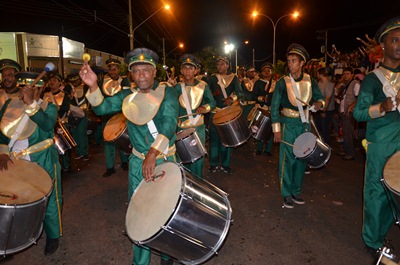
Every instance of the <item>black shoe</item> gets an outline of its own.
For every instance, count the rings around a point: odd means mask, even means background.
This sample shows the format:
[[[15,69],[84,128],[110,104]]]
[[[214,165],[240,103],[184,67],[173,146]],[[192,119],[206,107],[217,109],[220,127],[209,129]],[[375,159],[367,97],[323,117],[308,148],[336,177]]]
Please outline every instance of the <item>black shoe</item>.
[[[44,251],[44,255],[50,255],[54,253],[55,253],[58,248],[59,243],[59,239],[57,238],[58,239],[47,238],[46,241],[46,243]]]
[[[162,259],[161,258],[161,263],[159,264],[164,265],[172,265],[173,264],[173,260],[171,259],[166,260]]]
[[[355,157],[350,155],[347,155],[343,156],[343,159],[346,160],[354,160],[355,158]]]
[[[0,264],[5,264],[5,263],[10,261],[13,260],[13,256],[11,255],[7,255],[3,256],[4,255],[0,256]]]
[[[231,168],[229,167],[227,167],[221,166],[221,169],[223,172],[228,174],[232,172]]]
[[[128,171],[129,167],[128,168],[128,163],[126,162],[122,162],[124,163],[121,163],[120,167],[121,165],[121,167],[124,171]]]
[[[283,207],[284,206],[286,208],[290,209],[294,208],[294,202],[293,204],[292,197],[290,196],[286,196],[288,197],[284,197]]]
[[[104,172],[103,177],[109,177],[117,172],[115,170],[114,168],[109,168],[111,169],[107,169],[105,173]]]
[[[258,156],[262,155],[262,151],[256,151],[255,155],[256,153],[256,156]]]
[[[208,170],[209,172],[214,173],[218,170],[218,166],[210,166]]]
[[[299,196],[292,196],[292,201],[296,204],[300,205],[304,205],[305,203],[304,199],[303,199]]]
[[[73,159],[78,160],[84,157],[83,155],[79,155],[77,156]]]
[[[264,152],[264,155],[267,156],[272,156],[272,153],[270,152]]]
[[[88,155],[84,155],[83,157],[83,161],[87,161],[90,160],[90,156]]]
[[[371,256],[375,261],[378,260],[378,259],[380,255],[379,249],[375,249],[365,245],[366,250]]]

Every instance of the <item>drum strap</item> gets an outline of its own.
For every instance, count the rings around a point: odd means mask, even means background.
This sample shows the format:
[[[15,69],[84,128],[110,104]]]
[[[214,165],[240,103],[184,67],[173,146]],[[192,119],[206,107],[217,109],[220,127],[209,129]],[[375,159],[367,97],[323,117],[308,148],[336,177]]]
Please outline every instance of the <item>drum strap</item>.
[[[303,123],[308,123],[309,108],[307,107],[306,111],[305,113],[302,104],[299,100],[296,100],[297,106],[299,110],[300,117]],[[297,86],[291,74],[289,74],[291,82],[293,89],[294,95],[295,93],[296,98],[301,98],[299,94]]]
[[[158,135],[158,131],[153,120],[150,120],[147,124],[148,127],[151,134],[155,140],[156,140],[156,139]],[[163,153],[165,156],[168,152],[168,145],[165,150],[164,149]]]
[[[186,91],[186,87],[184,83],[181,83],[182,92],[182,96],[184,100],[185,104],[186,111],[191,125],[196,125],[198,121],[201,117],[201,115],[198,115],[194,118],[192,114],[191,105],[189,98]]]
[[[388,97],[396,97],[396,93],[393,87],[384,76],[380,69],[378,68],[377,68],[373,70],[373,71],[383,85],[383,90],[384,94]],[[400,104],[398,107],[397,105],[397,109],[400,113]]]

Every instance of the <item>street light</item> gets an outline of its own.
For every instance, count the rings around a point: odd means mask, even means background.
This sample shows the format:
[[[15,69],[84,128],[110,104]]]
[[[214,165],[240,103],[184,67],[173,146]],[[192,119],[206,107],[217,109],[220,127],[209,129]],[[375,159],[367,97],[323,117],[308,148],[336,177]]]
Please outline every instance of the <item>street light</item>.
[[[131,6],[131,1],[129,1],[130,17],[130,49],[132,50],[134,47],[134,34],[137,28],[138,28],[142,25],[148,20],[156,14],[163,9],[169,10],[170,9],[170,5],[167,4],[163,6],[153,13],[138,25],[132,30],[132,23]]]
[[[224,50],[226,54],[229,54],[230,67],[231,65],[232,67],[231,62],[231,53],[234,49],[235,47],[232,43],[228,43],[226,40],[224,43]]]
[[[276,54],[275,50],[276,40],[276,29],[277,25],[281,19],[288,16],[292,16],[293,18],[297,18],[299,15],[298,11],[291,14],[287,14],[282,16],[275,22],[268,16],[263,14],[259,14],[257,11],[253,11],[252,16],[254,17],[258,16],[262,16],[268,18],[271,22],[273,26],[273,64],[275,67],[276,63]]]
[[[166,57],[174,51],[179,48],[183,49],[184,45],[183,43],[179,43],[179,45],[177,46],[165,55],[163,57],[163,64],[166,65]],[[164,52],[165,54],[165,50],[164,48]]]

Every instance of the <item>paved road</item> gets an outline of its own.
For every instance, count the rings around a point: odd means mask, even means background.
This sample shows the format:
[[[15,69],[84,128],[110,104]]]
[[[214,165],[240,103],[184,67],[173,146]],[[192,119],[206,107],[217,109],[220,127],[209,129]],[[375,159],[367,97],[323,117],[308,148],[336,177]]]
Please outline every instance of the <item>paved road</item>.
[[[303,196],[306,201],[305,205],[289,209],[282,208],[282,200],[279,193],[277,178],[278,145],[274,145],[273,156],[254,156],[255,143],[252,140],[234,150],[232,162],[233,174],[227,174],[220,172],[210,174],[205,178],[228,193],[233,210],[233,223],[226,240],[218,255],[206,263],[211,265],[224,264],[236,265],[255,264],[322,264],[326,265],[351,264],[375,264],[365,250],[360,236],[362,220],[362,195],[364,160],[360,151],[354,161],[345,161],[336,155],[338,144],[332,145],[335,149],[327,166],[319,170],[314,170],[305,177]],[[64,235],[60,242],[59,250],[51,256],[43,256],[45,240],[44,234],[36,244],[15,255],[13,260],[6,265],[35,264],[66,264],[70,265],[93,264],[131,264],[132,244],[124,232],[125,215],[127,208],[127,173],[120,168],[113,177],[105,178],[101,176],[105,169],[101,147],[91,147],[92,158],[89,162],[78,161],[74,166],[76,173],[63,176],[64,209]],[[388,237],[395,240],[391,242],[400,251],[399,230],[395,226]],[[153,255],[151,264],[159,264],[159,258]]]

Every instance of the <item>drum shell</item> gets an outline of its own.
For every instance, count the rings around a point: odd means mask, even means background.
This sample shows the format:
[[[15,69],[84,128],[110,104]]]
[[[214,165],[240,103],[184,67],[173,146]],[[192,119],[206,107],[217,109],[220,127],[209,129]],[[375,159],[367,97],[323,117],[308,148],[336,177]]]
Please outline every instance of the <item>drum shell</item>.
[[[400,219],[400,190],[399,171],[400,155],[400,151],[398,151],[389,158],[384,167],[383,174],[384,184],[388,189],[391,192],[392,198],[395,202],[394,205],[396,209],[397,218]]]
[[[45,212],[47,201],[47,197],[42,198],[42,199],[30,204],[20,205],[6,205],[0,204],[0,255],[11,254],[24,249],[35,243],[41,234],[43,226],[43,221],[45,216]],[[13,235],[9,237],[8,235]]]
[[[35,243],[42,231],[42,223],[44,218],[48,198],[52,192],[53,184],[51,179],[47,172],[41,167],[38,164],[24,160],[12,159],[13,163],[9,164],[8,170],[0,173],[0,255],[11,254],[26,248]]]
[[[64,155],[67,151],[71,149],[77,145],[71,134],[68,130],[61,122],[57,122],[56,126],[56,130],[54,136],[54,144],[60,155]]]
[[[229,117],[229,115],[226,115],[227,119],[222,122],[215,122],[215,116],[214,114],[213,122],[221,141],[224,146],[229,147],[235,147],[240,145],[246,142],[249,138],[251,136],[247,121],[243,115],[243,111],[239,111],[234,118]],[[228,112],[229,108],[233,107],[228,107],[220,111]],[[237,109],[241,107],[235,106]]]
[[[306,132],[297,137],[294,143],[293,153],[297,158],[301,160],[311,168],[319,168],[323,166],[327,163],[330,158],[331,154],[331,148],[325,143],[319,139],[312,133]]]
[[[254,138],[260,141],[268,141],[272,134],[272,125],[269,112],[266,110],[262,109],[258,108],[260,109],[257,109],[250,124],[250,128],[252,126],[256,126],[258,129],[257,133],[253,134]]]
[[[196,131],[195,128],[191,128],[184,130],[177,133],[177,139],[175,143],[177,152],[179,157],[183,163],[193,163],[201,158],[207,154],[207,152],[201,141],[201,140]]]
[[[226,237],[230,227],[232,210],[226,194],[213,185],[205,181],[196,178],[189,173],[182,170],[182,185],[180,197],[173,213],[165,225],[152,237],[144,241],[138,242],[133,239],[135,243],[153,248],[179,260],[182,264],[199,264],[205,262],[213,256],[221,246]],[[132,200],[135,199],[133,194]]]
[[[109,119],[105,126],[103,133],[104,140],[108,142],[114,142],[117,146],[120,151],[128,155],[132,153],[132,146],[130,141],[128,132],[127,127],[127,122],[125,116],[121,113],[115,115],[110,119]]]

